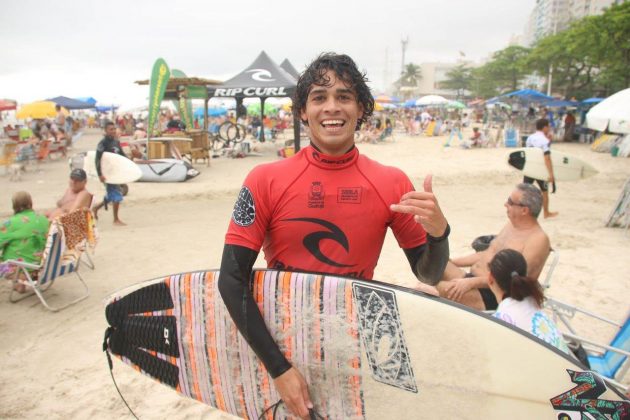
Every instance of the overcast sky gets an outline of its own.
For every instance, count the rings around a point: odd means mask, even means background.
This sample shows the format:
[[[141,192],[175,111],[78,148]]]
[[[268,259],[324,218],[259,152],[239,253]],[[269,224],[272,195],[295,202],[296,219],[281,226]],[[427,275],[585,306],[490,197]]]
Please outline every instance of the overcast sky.
[[[252,1],[248,0],[208,1],[176,0],[104,0],[99,2],[88,0],[11,0],[0,3],[0,98],[10,98],[25,102],[61,95],[73,97],[92,96],[103,103],[118,103],[127,107],[145,105],[149,87],[136,86],[133,81],[148,78],[156,57],[164,57],[171,69],[177,68],[192,76],[226,79],[246,68],[263,49],[278,63],[287,57],[299,71],[322,51],[348,53],[368,75],[375,91],[382,90],[386,74],[390,84],[401,71],[401,38],[409,37],[405,62],[455,62],[462,51],[468,59],[477,61],[506,46],[512,36],[521,34],[536,0],[392,0],[388,2],[329,0],[317,1]]]

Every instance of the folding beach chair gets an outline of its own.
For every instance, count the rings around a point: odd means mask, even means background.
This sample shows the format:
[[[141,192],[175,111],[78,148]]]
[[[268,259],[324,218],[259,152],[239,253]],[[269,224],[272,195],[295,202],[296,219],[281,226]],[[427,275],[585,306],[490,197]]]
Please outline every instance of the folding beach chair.
[[[545,308],[551,310],[554,320],[559,320],[570,331],[562,333],[566,340],[574,343],[581,344],[586,351],[590,368],[624,391],[630,390],[630,384],[622,380],[630,367],[630,312],[626,317],[623,324],[614,321],[571,305],[559,301],[548,297],[545,303]],[[572,326],[570,321],[578,313],[614,326],[617,332],[609,344],[602,344],[579,335]]]
[[[14,274],[13,282],[21,282],[33,289],[31,294],[19,295],[13,288],[8,299],[14,303],[32,295],[36,294],[44,306],[48,309],[55,312],[81,301],[89,296],[89,290],[86,284],[78,272],[80,255],[82,251],[77,246],[73,251],[67,248],[63,229],[59,221],[55,220],[51,224],[44,253],[40,264],[32,264],[21,261],[12,260],[4,261],[17,269]],[[46,300],[43,293],[51,287],[57,278],[72,274],[76,275],[83,287],[83,293],[77,298],[61,306],[52,306]],[[23,274],[24,279],[20,279],[20,274]]]

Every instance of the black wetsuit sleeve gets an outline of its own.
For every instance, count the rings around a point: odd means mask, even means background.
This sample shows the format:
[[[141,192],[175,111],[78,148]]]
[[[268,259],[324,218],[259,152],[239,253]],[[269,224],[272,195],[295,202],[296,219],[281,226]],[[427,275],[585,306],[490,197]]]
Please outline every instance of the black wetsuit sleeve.
[[[417,247],[404,250],[412,270],[418,279],[424,283],[431,285],[437,284],[443,276],[447,264],[449,260],[449,243],[447,237],[437,241],[429,236],[426,243]]]
[[[291,368],[291,365],[281,352],[268,330],[258,307],[253,298],[251,288],[252,268],[257,256],[257,252],[245,247],[234,245],[225,245],[222,258],[218,288],[229,313],[239,330],[250,346],[262,361],[272,377],[276,378]]]
[[[101,162],[102,156],[105,150],[105,146],[104,141],[106,140],[102,140],[97,146],[97,147],[95,155],[95,166],[97,173],[99,177],[102,176],[101,166]]]

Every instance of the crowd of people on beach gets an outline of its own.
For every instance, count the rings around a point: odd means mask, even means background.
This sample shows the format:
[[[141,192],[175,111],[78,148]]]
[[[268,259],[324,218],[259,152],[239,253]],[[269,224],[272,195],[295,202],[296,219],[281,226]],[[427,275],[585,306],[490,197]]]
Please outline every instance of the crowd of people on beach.
[[[505,202],[507,220],[502,230],[488,241],[486,248],[462,257],[452,258],[449,251],[450,226],[432,189],[431,175],[426,177],[422,189],[415,191],[405,173],[383,166],[359,153],[356,143],[378,143],[393,138],[396,128],[409,136],[449,136],[443,146],[449,147],[455,136],[463,148],[489,146],[484,130],[491,122],[492,115],[437,109],[385,111],[374,115],[374,102],[364,79],[350,57],[324,53],[305,71],[311,78],[300,78],[294,105],[309,133],[311,144],[293,159],[280,161],[252,170],[244,182],[226,237],[219,288],[230,314],[274,379],[274,384],[291,412],[305,417],[312,406],[304,378],[281,352],[267,331],[249,291],[252,266],[260,250],[264,249],[270,267],[322,272],[370,279],[376,265],[387,226],[392,228],[419,283],[416,289],[484,311],[494,311],[494,316],[525,330],[568,354],[572,354],[553,321],[542,312],[544,293],[538,281],[551,249],[551,241],[538,222],[541,211],[545,218],[557,215],[548,209],[547,184],[554,181],[552,169],[547,180],[525,179],[510,192]],[[28,192],[22,191],[12,196],[13,216],[0,226],[0,276],[9,277],[16,273],[7,261],[14,259],[36,263],[43,252],[50,220],[80,208],[91,209],[96,217],[101,208],[113,205],[114,224],[124,225],[118,214],[123,195],[119,185],[108,184],[100,169],[100,157],[105,151],[125,156],[120,140],[124,136],[141,139],[146,137],[146,120],[124,113],[111,122],[103,121],[104,136],[96,148],[98,179],[106,185],[106,197],[97,204],[87,188],[87,175],[83,169],[73,169],[69,175],[69,185],[54,208],[41,215],[33,211],[33,200]],[[311,227],[296,227],[295,221],[314,208],[320,209],[317,214],[358,244],[355,248],[294,251],[303,248],[302,241]],[[352,206],[328,205],[311,197],[307,207],[292,198],[323,180],[334,191],[352,181],[352,185],[365,191],[363,206],[371,209],[358,214]],[[253,138],[267,128],[271,137],[292,125],[291,112],[261,119],[255,115],[211,117],[207,124],[209,133],[216,134],[223,123],[229,120],[241,122]],[[50,139],[67,147],[70,135],[83,124],[60,113],[54,121],[35,121],[31,123],[32,135],[29,140],[40,142]],[[551,124],[548,110],[542,109],[536,117],[536,132],[527,140],[528,146],[541,148],[548,156]],[[157,131],[182,130],[186,128],[175,113],[160,112]],[[570,112],[564,116],[564,135],[572,138],[576,120]],[[25,292],[25,285],[17,277],[14,286],[17,292]],[[237,209],[252,207],[256,204],[253,215]],[[283,206],[282,219],[275,219],[278,206]],[[362,223],[363,230],[352,229],[348,224]],[[462,131],[470,128],[473,134],[465,140]],[[374,202],[370,202],[367,191],[376,191]],[[357,267],[348,272],[350,259]]]

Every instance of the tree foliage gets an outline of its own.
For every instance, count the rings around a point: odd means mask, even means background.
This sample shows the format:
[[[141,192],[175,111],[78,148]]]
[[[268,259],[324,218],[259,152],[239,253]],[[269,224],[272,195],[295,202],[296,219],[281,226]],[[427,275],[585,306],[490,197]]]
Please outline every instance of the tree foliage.
[[[567,30],[546,37],[540,40],[530,49],[518,46],[511,46],[494,53],[490,61],[472,71],[472,92],[478,96],[489,97],[521,88],[526,77],[531,74],[547,75],[552,67],[552,93],[558,93],[567,98],[584,98],[592,96],[607,96],[617,91],[630,87],[630,2],[625,2],[606,9],[603,14],[589,17],[573,22]]]
[[[440,88],[456,90],[458,97],[463,96],[465,90],[470,90],[473,84],[473,79],[472,68],[465,64],[460,64],[455,67],[446,73],[447,80],[440,82]]]
[[[402,86],[409,87],[414,87],[418,86],[418,84],[422,77],[421,68],[420,66],[413,63],[410,63],[405,65],[404,73],[399,80],[398,83],[402,88]]]

